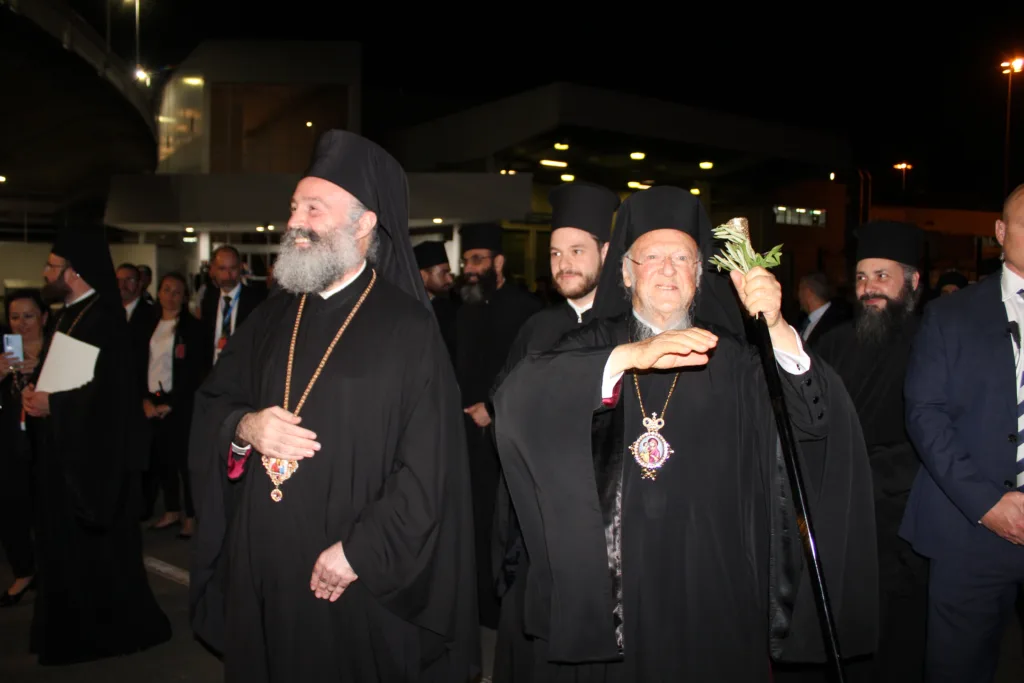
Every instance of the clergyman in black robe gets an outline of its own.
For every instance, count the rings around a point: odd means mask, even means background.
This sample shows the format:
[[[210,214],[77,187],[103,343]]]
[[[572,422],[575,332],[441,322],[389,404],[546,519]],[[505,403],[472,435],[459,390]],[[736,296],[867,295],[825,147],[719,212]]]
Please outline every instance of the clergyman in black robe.
[[[808,578],[802,566],[772,412],[758,354],[726,331],[714,335],[689,317],[702,270],[699,246],[702,206],[684,190],[662,186],[630,196],[621,209],[614,243],[625,258],[608,261],[629,291],[631,310],[622,316],[598,319],[564,338],[552,352],[529,355],[512,371],[495,396],[499,452],[530,559],[523,621],[534,643],[534,658],[504,679],[519,681],[770,681],[770,660],[825,660]],[[839,380],[826,365],[806,355],[795,332],[781,317],[781,287],[766,270],[731,277],[749,314],[763,313],[769,325],[797,438],[828,443],[824,459],[804,463],[819,545],[844,655],[869,653],[875,645],[875,556],[869,470],[854,410]],[[623,294],[601,284],[597,297]]]
[[[920,295],[920,276],[917,267],[921,254],[921,230],[914,225],[876,221],[858,228],[855,319],[825,334],[816,350],[841,378],[857,409],[868,451],[874,483],[875,513],[878,540],[881,636],[878,654],[869,666],[873,680],[911,682],[924,680],[928,577],[928,563],[898,533],[920,461],[905,429],[904,382],[912,345],[920,321],[915,308]]]
[[[549,350],[568,332],[590,321],[599,278],[608,249],[613,215],[620,202],[619,197],[605,187],[585,182],[575,182],[558,185],[548,194],[552,210],[552,230],[550,242],[550,266],[555,289],[563,300],[536,313],[521,327],[512,345],[504,367],[492,390],[492,396],[508,373],[529,353]],[[515,660],[532,656],[532,646],[524,631],[522,603],[525,582],[515,582],[516,575],[529,572],[529,563],[504,477],[500,475],[494,513],[493,561],[497,596],[502,600],[495,658],[495,672],[500,682]]]
[[[495,446],[492,422],[494,415],[490,400],[491,389],[508,356],[510,347],[522,324],[541,308],[539,300],[517,286],[508,276],[502,245],[503,228],[497,223],[464,224],[461,233],[464,267],[460,289],[460,305],[457,313],[456,370],[465,413],[464,421],[472,481],[476,549],[478,601],[481,625],[492,630],[498,627],[499,609],[492,568],[492,536],[496,498],[499,482],[499,464]]]
[[[426,241],[415,246],[414,251],[421,277],[450,356],[454,366],[455,360],[456,334],[456,315],[458,307],[451,295],[453,280],[448,256],[443,242],[435,241]]]
[[[141,475],[144,453],[142,416],[137,397],[136,363],[131,362],[132,341],[118,291],[106,237],[102,230],[78,226],[61,229],[44,269],[44,296],[51,301],[63,300],[66,304],[57,317],[54,331],[98,348],[92,380],[80,388],[47,394],[33,390],[53,345],[52,336],[43,350],[35,379],[23,393],[27,429],[35,444],[37,582],[39,592],[34,606],[31,647],[41,665],[62,665],[133,653],[169,640],[172,631],[150,588],[143,563],[141,531],[138,522],[142,507]]]
[[[233,335],[209,379],[198,392],[189,456],[199,520],[198,549],[193,561],[192,616],[196,634],[224,654],[226,681],[265,682],[390,681],[468,682],[478,674],[480,651],[473,580],[472,513],[459,396],[452,368],[418,274],[407,232],[407,180],[398,162],[372,142],[346,131],[329,131],[320,139],[310,168],[294,191],[290,221],[274,271],[279,288]]]

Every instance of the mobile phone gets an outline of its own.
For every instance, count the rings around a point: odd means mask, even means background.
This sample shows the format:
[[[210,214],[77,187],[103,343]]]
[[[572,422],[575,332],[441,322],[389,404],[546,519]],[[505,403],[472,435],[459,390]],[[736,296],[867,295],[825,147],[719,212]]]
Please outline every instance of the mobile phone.
[[[22,337],[20,334],[4,334],[3,339],[4,355],[13,355],[19,362],[23,362],[24,360]]]

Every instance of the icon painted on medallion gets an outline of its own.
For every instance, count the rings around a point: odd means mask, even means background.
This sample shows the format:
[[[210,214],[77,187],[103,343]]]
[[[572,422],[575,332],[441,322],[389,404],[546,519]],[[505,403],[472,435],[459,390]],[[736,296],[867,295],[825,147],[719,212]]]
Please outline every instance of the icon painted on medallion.
[[[630,450],[635,460],[643,469],[642,478],[654,480],[657,472],[667,461],[674,451],[665,439],[658,432],[665,424],[663,419],[658,418],[656,413],[652,413],[652,417],[643,419],[643,425],[648,431],[643,434],[630,446]]]
[[[282,459],[262,456],[262,462],[269,477],[274,485],[274,488],[269,495],[274,502],[280,502],[284,495],[280,489],[281,484],[290,478],[298,468],[298,462]]]

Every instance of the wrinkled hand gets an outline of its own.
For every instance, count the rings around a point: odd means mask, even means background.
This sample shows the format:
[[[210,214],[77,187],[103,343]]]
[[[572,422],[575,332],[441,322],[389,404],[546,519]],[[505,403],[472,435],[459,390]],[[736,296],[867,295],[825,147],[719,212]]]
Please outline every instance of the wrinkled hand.
[[[470,415],[478,427],[488,427],[491,423],[491,418],[484,403],[478,403],[464,409],[464,413]]]
[[[280,407],[274,406],[261,411],[245,415],[239,423],[236,433],[240,440],[251,445],[264,456],[289,460],[300,460],[314,455],[321,447],[314,432],[297,426],[302,419]]]
[[[314,567],[309,588],[315,592],[315,596],[320,599],[328,599],[332,602],[336,601],[350,584],[359,579],[347,559],[340,541],[321,553]]]
[[[609,360],[609,372],[613,375],[630,370],[669,369],[690,366],[705,365],[708,361],[707,353],[717,345],[718,337],[710,332],[699,328],[691,328],[686,330],[676,331],[667,331],[642,341],[622,345],[614,349]]]
[[[773,328],[781,321],[782,293],[781,285],[769,271],[761,267],[755,267],[745,274],[735,270],[731,272],[730,276],[744,307],[750,315],[756,317],[759,313],[763,315],[769,329]]]
[[[999,502],[982,517],[981,524],[1004,539],[1017,545],[1024,545],[1024,493],[1012,491],[1003,495]]]
[[[35,417],[46,417],[50,414],[49,399],[49,393],[35,391],[35,385],[29,385],[22,390],[22,396],[23,408],[28,415]]]

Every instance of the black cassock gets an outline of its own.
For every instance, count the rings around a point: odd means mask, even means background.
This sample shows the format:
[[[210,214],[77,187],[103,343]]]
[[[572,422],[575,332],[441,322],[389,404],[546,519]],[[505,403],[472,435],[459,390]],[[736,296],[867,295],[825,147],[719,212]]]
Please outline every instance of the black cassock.
[[[316,433],[322,450],[305,460],[282,486],[283,500],[275,503],[269,496],[273,487],[257,452],[250,456],[239,481],[228,482],[227,457],[238,421],[246,413],[283,403],[289,346],[300,298],[281,292],[272,296],[240,327],[197,396],[190,459],[199,523],[192,587],[193,628],[202,639],[225,654],[226,680],[256,683],[263,681],[469,681],[479,668],[479,634],[473,590],[472,522],[468,472],[458,392],[445,347],[431,312],[380,277],[334,350],[301,411],[302,425]],[[369,267],[353,283],[325,300],[318,295],[308,295],[296,344],[289,410],[294,408],[337,331],[370,281]],[[317,599],[308,585],[319,554],[339,540],[358,578],[335,603]]]
[[[137,391],[136,366],[129,361],[132,341],[120,305],[107,305],[94,294],[64,309],[54,330],[71,336],[99,348],[93,380],[79,389],[49,395],[50,418],[27,418],[27,428],[35,444],[37,578],[39,585],[32,627],[32,648],[42,664],[67,664],[135,652],[169,640],[171,633],[169,622],[154,599],[143,563],[141,533],[138,521],[141,513],[140,470],[147,447],[141,440],[143,415]],[[50,346],[39,361],[42,369]]]
[[[923,680],[923,671],[927,606],[927,561],[897,534],[920,462],[906,432],[903,387],[912,344],[920,320],[915,316],[910,318],[904,328],[886,342],[871,344],[858,342],[853,322],[848,322],[827,333],[820,341],[818,352],[835,370],[843,381],[857,410],[863,430],[874,482],[875,512],[879,557],[881,608],[881,633],[880,648],[873,667],[884,680],[898,680],[907,683]]]
[[[490,405],[490,389],[508,357],[510,347],[520,328],[542,306],[536,298],[509,281],[484,303],[461,303],[457,313],[456,370],[464,408],[479,403],[486,403],[493,419],[494,413]],[[479,428],[469,415],[464,415],[464,422],[472,482],[476,549],[478,599],[481,625],[491,628],[497,628],[499,610],[492,569],[492,530],[494,522],[495,496],[499,481],[499,463],[494,443],[493,428]]]
[[[665,416],[663,434],[675,451],[653,481],[645,479],[627,447],[645,431],[631,373],[624,375],[614,409],[601,403],[602,370],[613,347],[628,340],[627,316],[598,321],[565,338],[555,352],[530,356],[513,370],[495,397],[497,434],[502,463],[530,557],[524,597],[524,625],[534,640],[532,658],[520,657],[495,679],[510,681],[767,681],[770,676],[770,658],[825,661],[813,599],[791,523],[791,509],[782,501],[788,487],[778,454],[776,429],[757,353],[724,332],[707,367],[683,370]],[[782,373],[792,420],[799,441],[825,441],[825,458],[805,463],[817,534],[844,653],[848,656],[870,652],[875,645],[876,575],[870,477],[856,416],[841,383],[825,364],[812,360],[811,370],[797,377]],[[646,410],[661,415],[674,373],[655,372],[641,375],[639,384]]]

